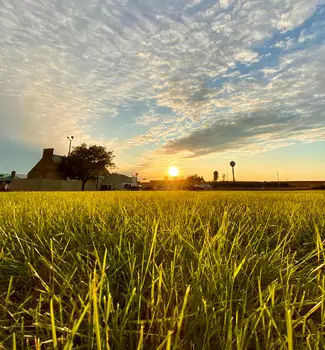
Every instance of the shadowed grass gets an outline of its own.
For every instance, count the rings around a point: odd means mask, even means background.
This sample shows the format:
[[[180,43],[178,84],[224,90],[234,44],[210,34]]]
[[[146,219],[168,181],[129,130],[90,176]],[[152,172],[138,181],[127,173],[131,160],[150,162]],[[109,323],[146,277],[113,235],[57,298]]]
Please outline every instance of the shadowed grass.
[[[0,348],[35,349],[45,348],[64,349],[318,349],[325,348],[325,249],[325,192],[207,192],[203,193],[183,192],[139,193],[125,192],[106,193],[0,193]]]

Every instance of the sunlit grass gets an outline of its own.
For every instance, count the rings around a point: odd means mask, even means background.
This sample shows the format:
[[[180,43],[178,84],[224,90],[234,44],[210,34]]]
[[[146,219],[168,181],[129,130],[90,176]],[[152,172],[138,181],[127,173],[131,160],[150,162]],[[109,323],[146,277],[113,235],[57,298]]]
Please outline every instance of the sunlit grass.
[[[325,347],[325,249],[325,192],[211,192],[203,193],[181,192],[141,193],[125,192],[106,193],[0,193],[0,348],[35,349],[47,348],[62,349],[323,349]]]

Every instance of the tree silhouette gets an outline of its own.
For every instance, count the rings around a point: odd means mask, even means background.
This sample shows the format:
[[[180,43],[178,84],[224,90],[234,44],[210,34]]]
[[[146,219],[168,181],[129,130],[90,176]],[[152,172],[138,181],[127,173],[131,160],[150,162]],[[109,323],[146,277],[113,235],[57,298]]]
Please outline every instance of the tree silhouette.
[[[186,182],[187,182],[192,185],[198,185],[204,183],[205,181],[203,177],[196,174],[189,176],[186,178]]]
[[[82,180],[82,186],[81,190],[83,191],[85,187],[86,182],[91,179],[95,179],[99,176],[107,174],[109,168],[114,168],[115,166],[113,161],[114,157],[113,151],[108,151],[105,147],[96,145],[88,146],[85,143],[81,145],[73,148],[73,149],[69,156],[65,157],[62,162],[60,167],[63,177],[68,178]]]

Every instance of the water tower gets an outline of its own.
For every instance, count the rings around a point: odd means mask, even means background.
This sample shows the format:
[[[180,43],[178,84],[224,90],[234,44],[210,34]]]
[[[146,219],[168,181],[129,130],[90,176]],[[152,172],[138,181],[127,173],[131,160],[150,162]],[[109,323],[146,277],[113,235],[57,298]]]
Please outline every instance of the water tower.
[[[235,182],[235,179],[234,168],[236,164],[235,161],[231,161],[230,164],[230,165],[232,168],[233,182]]]

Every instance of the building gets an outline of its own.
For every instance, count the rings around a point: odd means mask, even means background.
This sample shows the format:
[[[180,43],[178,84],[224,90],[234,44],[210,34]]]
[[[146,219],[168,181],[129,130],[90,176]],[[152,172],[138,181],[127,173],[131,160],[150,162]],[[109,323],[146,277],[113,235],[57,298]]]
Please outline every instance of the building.
[[[100,182],[100,186],[101,190],[118,190],[129,189],[133,187],[137,187],[137,177],[135,176],[130,177],[122,174],[112,173],[114,174],[109,174],[104,177],[103,178]]]
[[[26,179],[16,179],[11,185],[10,190],[15,191],[80,191],[82,187],[82,182],[78,180],[67,180],[62,177],[60,170],[60,165],[64,157],[54,154],[54,148],[48,148],[43,150],[43,154],[41,159],[37,163],[29,172]],[[133,189],[137,187],[137,178],[134,176],[130,177],[122,174],[108,174],[104,176],[100,176],[86,182],[85,189],[87,191],[106,190],[114,190]],[[4,180],[3,182],[3,188],[5,185]],[[6,189],[8,189],[8,183]]]
[[[10,175],[8,174],[0,174],[0,191],[6,191],[10,190],[11,183],[16,179],[17,179],[16,172],[14,171],[12,171]]]
[[[29,172],[26,179],[17,179],[11,183],[10,191],[80,191],[82,186],[81,180],[65,180],[62,176],[59,167],[64,157],[54,154],[54,148],[48,148],[43,150],[42,158],[37,163]],[[93,191],[97,190],[97,185],[96,181],[89,180],[86,184],[85,189],[87,191]]]
[[[141,183],[141,185],[143,189],[164,190],[178,190],[185,189],[187,185],[186,180],[182,179],[166,179],[164,180],[150,180],[149,182],[145,182]]]
[[[43,179],[62,180],[62,176],[59,170],[59,165],[62,161],[62,156],[54,155],[54,148],[48,148],[43,150],[43,155],[41,159],[30,171],[27,176],[27,179]]]
[[[176,179],[155,180],[151,180],[146,182],[141,182],[140,184],[142,189],[145,190],[157,190],[161,191],[170,190],[210,190],[211,188],[210,184],[206,183],[207,182],[197,183],[192,183],[186,179],[178,178]]]

